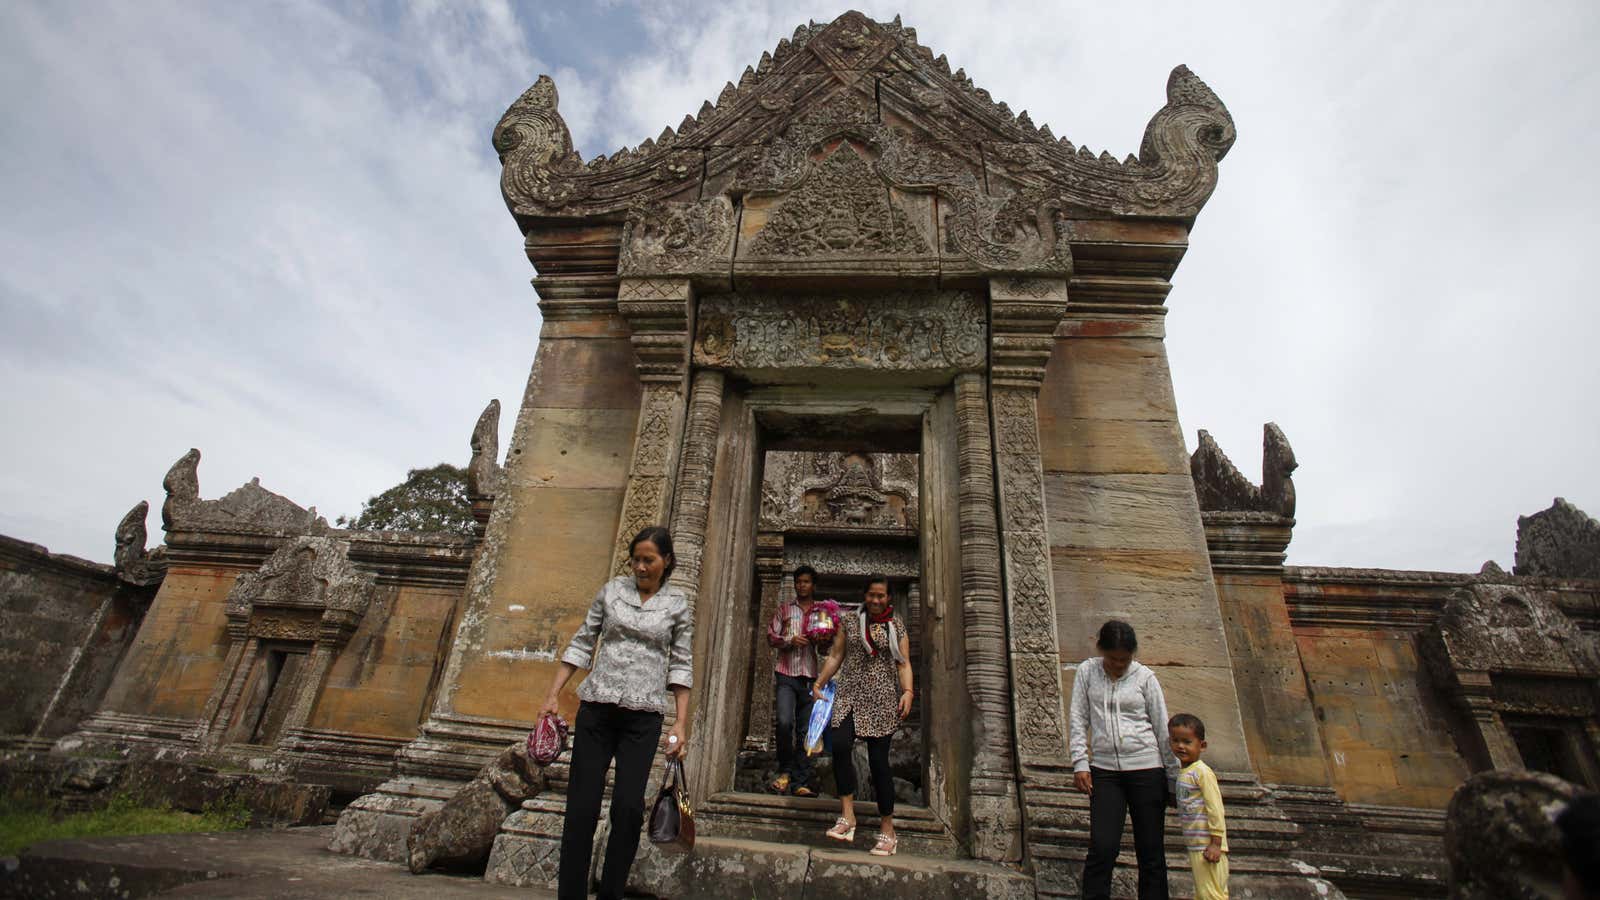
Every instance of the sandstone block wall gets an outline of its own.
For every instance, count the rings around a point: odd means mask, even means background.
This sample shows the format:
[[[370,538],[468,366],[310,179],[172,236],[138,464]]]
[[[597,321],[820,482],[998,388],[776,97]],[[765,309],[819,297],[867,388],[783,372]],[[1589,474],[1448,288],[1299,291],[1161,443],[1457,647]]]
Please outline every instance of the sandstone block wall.
[[[224,566],[171,565],[111,689],[106,694],[104,708],[113,712],[184,719],[199,719],[221,676],[229,644],[225,606],[227,595],[243,569]]]
[[[121,584],[111,567],[48,552],[44,547],[0,536],[0,698],[0,735],[51,738],[64,734],[96,707],[143,616],[150,591]]]
[[[1250,765],[1208,551],[1180,430],[1159,317],[1114,324],[1069,313],[1059,330],[1040,396],[1040,427],[1064,685],[1064,702],[1070,704],[1072,666],[1095,653],[1094,640],[1101,622],[1114,617],[1131,621],[1140,635],[1139,659],[1157,671],[1171,712],[1190,711],[1207,722],[1211,764],[1220,770],[1249,771]]]
[[[463,618],[436,711],[456,716],[529,723],[535,718],[562,647],[581,622],[595,591],[612,573],[614,543],[626,488],[642,392],[626,323],[613,311],[590,318],[568,319],[547,315],[483,551],[469,585]],[[576,699],[567,691],[568,717],[576,714]]]

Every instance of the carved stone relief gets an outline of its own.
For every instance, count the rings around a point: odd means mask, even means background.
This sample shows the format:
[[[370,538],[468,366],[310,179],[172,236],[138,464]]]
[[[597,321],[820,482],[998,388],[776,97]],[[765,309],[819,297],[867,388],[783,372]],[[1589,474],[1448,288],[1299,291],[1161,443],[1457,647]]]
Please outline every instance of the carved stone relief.
[[[984,364],[986,327],[983,304],[972,293],[957,291],[899,292],[859,297],[847,295],[797,295],[750,293],[710,295],[702,298],[694,351],[697,365],[741,370],[864,368],[892,371],[925,370],[977,370]]]
[[[720,196],[705,200],[685,203],[651,201],[631,211],[625,223],[620,253],[619,270],[625,278],[658,275],[719,275],[726,279],[733,255],[735,215],[729,198]]]
[[[740,256],[804,258],[817,256],[874,254],[895,255],[919,255],[929,253],[929,245],[901,208],[892,202],[886,186],[852,145],[845,141],[815,167],[810,177],[784,199],[750,243],[747,251],[741,246]]]
[[[763,483],[762,530],[778,531],[797,526],[834,526],[856,530],[917,528],[917,456],[910,454],[775,451],[767,454]]]
[[[901,579],[917,579],[921,577],[920,561],[916,544],[909,541],[898,543],[864,543],[855,541],[797,540],[789,539],[784,543],[784,567],[788,571],[801,564],[808,564],[825,575],[863,576],[878,573]]]
[[[287,543],[273,554],[258,570],[239,576],[228,595],[225,610],[230,619],[254,621],[253,613],[263,608],[319,611],[323,620],[348,634],[364,615],[371,601],[377,578],[376,574],[357,569],[348,557],[349,543],[326,537],[302,536]]]

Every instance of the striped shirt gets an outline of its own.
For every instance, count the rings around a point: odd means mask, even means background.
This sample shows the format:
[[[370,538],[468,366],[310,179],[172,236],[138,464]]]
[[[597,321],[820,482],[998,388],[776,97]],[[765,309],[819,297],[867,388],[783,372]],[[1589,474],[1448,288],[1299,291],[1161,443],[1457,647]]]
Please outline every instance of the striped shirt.
[[[788,646],[788,639],[803,632],[804,613],[797,603],[783,602],[769,624],[767,636],[769,644],[776,649],[775,669],[778,674],[815,679],[818,673],[816,650],[811,646]]]
[[[1192,764],[1183,768],[1176,782],[1177,809],[1182,825],[1186,848],[1191,851],[1205,850],[1214,834],[1220,839],[1220,850],[1228,852],[1223,802],[1216,775],[1203,760],[1197,760]]]

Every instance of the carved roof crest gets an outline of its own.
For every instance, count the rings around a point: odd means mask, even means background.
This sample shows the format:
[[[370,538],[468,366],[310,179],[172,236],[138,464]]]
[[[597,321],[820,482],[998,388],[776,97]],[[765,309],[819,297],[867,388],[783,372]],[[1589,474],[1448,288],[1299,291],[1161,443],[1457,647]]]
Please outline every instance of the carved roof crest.
[[[861,184],[858,163],[887,183],[886,211],[874,210],[869,224],[849,232],[843,219],[864,215],[858,202],[822,211],[797,210],[791,223],[767,221],[777,235],[803,233],[800,246],[873,245],[874,252],[909,253],[921,239],[939,254],[968,255],[977,271],[1065,271],[1070,262],[1057,252],[1056,216],[1067,214],[1194,218],[1215,187],[1217,164],[1234,142],[1234,124],[1224,105],[1198,77],[1180,65],[1167,81],[1167,101],[1145,129],[1139,153],[1121,161],[1077,146],[1011,111],[926,47],[898,19],[882,24],[852,10],[825,25],[803,25],[693,116],[638,146],[584,162],[573,149],[553,81],[543,75],[503,116],[492,137],[504,167],[501,184],[508,206],[526,231],[542,221],[579,219],[628,220],[651,254],[683,232],[684,218],[705,220],[719,256],[725,239],[737,229],[740,242],[764,239],[749,226],[724,231],[719,208],[693,206],[722,197],[735,209],[749,196],[802,189],[807,176]],[[841,156],[840,141],[849,141],[857,156]],[[895,230],[901,215],[914,225]]]
[[[170,468],[163,483],[167,495],[162,508],[163,529],[169,532],[176,530],[201,531],[206,530],[281,533],[325,532],[329,529],[326,520],[317,515],[315,508],[303,508],[284,497],[262,487],[258,479],[254,479],[222,497],[214,500],[202,500],[199,495],[198,466],[201,456],[199,449],[191,449]]]
[[[1298,465],[1286,436],[1275,422],[1263,425],[1263,484],[1257,487],[1238,470],[1211,435],[1205,430],[1199,431],[1199,444],[1191,458],[1191,473],[1201,510],[1205,512],[1260,513],[1292,519],[1295,512],[1295,494],[1291,475]]]

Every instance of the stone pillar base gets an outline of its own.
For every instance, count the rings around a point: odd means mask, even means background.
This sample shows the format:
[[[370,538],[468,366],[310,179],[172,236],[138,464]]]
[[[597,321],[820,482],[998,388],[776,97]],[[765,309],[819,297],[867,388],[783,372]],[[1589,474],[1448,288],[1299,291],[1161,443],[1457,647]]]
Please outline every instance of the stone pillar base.
[[[330,850],[377,860],[404,864],[407,857],[407,836],[413,823],[423,814],[440,808],[461,786],[460,782],[445,779],[404,777],[384,783],[376,792],[360,797],[346,808],[339,818],[329,845]]]
[[[520,887],[534,887],[552,891],[556,890],[561,838],[565,806],[565,795],[551,793],[524,801],[522,808],[508,816],[494,842],[484,879],[488,882]],[[599,862],[608,828],[603,813],[601,823],[597,830],[595,862]],[[641,840],[641,855],[648,840]]]

